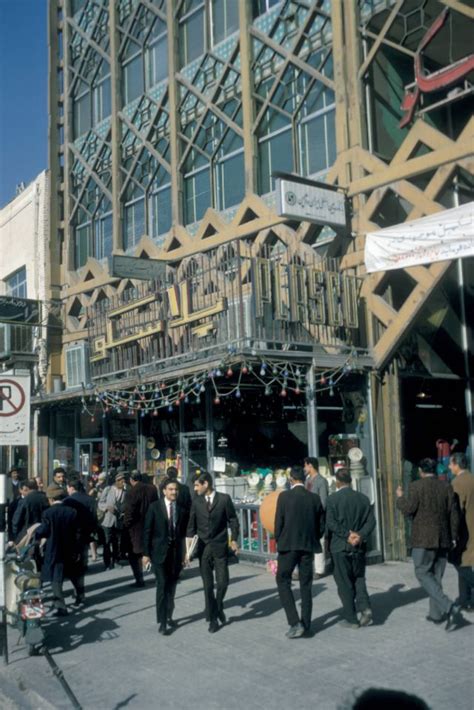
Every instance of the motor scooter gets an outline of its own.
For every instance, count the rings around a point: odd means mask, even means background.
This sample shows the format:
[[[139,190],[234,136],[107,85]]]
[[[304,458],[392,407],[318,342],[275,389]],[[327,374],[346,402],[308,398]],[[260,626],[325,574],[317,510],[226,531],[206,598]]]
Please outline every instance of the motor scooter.
[[[44,639],[44,632],[40,623],[45,614],[45,609],[43,601],[44,596],[41,586],[41,578],[33,557],[36,543],[30,541],[25,547],[12,545],[7,548],[5,556],[5,596],[7,619],[10,625],[17,627],[20,633],[20,638],[26,643],[29,656],[41,653]]]

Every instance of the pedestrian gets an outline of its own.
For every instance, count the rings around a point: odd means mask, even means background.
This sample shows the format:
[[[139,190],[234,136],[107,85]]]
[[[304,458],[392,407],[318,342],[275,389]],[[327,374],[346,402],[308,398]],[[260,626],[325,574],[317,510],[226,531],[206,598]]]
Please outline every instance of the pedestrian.
[[[125,531],[124,524],[125,482],[125,472],[117,472],[115,476],[114,482],[107,491],[102,494],[99,504],[105,508],[105,515],[102,524],[104,531],[105,538],[104,549],[104,561],[105,569],[113,569],[116,562],[120,563],[127,557],[127,548],[125,536],[129,534]]]
[[[135,580],[134,586],[141,587],[145,586],[142,561],[143,553],[143,533],[145,517],[150,504],[158,500],[158,492],[155,486],[142,481],[142,475],[137,471],[133,471],[130,477],[131,488],[126,492],[124,507],[124,527],[128,532],[130,540],[129,553],[129,561]]]
[[[67,493],[66,476],[66,471],[64,467],[60,466],[53,469],[53,479],[52,483],[57,486],[63,489],[65,493]]]
[[[89,545],[97,527],[96,507],[95,502],[92,498],[85,493],[84,487],[80,479],[78,474],[70,476],[67,480],[67,491],[68,495],[63,502],[64,506],[73,508],[77,514],[76,525],[77,523],[78,549],[78,554],[76,562],[77,593],[74,604],[78,606],[84,603],[85,599],[85,582],[84,580],[88,565],[88,555]]]
[[[44,494],[38,491],[36,481],[33,479],[21,481],[20,488],[21,498],[16,508],[12,522],[12,538],[16,543],[20,542],[26,534],[29,527],[33,525],[41,522],[44,511],[50,506]]]
[[[178,491],[178,499],[177,501],[181,507],[186,508],[189,514],[191,507],[192,500],[190,491],[188,485],[182,483],[177,480],[178,474],[178,469],[174,466],[169,466],[166,471],[166,476],[165,481],[171,479],[177,483]],[[160,491],[163,496],[163,482],[160,486]]]
[[[456,567],[458,574],[459,595],[457,602],[462,609],[469,612],[474,611],[474,601],[473,597],[474,589],[474,477],[468,469],[468,462],[465,454],[458,452],[451,455],[449,464],[449,468],[454,477],[451,485],[458,499],[461,514],[459,532],[459,541]]]
[[[208,473],[201,473],[195,481],[194,486],[195,496],[192,503],[187,533],[188,538],[192,538],[197,534],[199,541],[197,553],[199,560],[205,599],[205,617],[209,625],[209,633],[215,633],[219,628],[219,621],[224,625],[226,621],[223,604],[229,582],[228,561],[228,528],[230,528],[231,539],[230,546],[234,553],[238,554],[239,523],[233,503],[229,495],[214,490],[212,475]],[[216,589],[214,593],[214,574]]]
[[[6,497],[8,520],[8,540],[14,540],[12,523],[17,507],[21,500],[20,484],[22,479],[19,468],[12,468],[9,473],[7,478]]]
[[[275,537],[278,553],[278,563],[276,579],[280,600],[286,615],[289,627],[286,636],[291,639],[297,638],[309,633],[311,624],[312,600],[313,555],[321,551],[320,540],[324,532],[324,511],[319,496],[305,489],[305,470],[300,466],[293,466],[290,473],[290,490],[284,491],[278,496],[275,518]],[[298,567],[301,598],[301,620],[298,615],[295,601],[291,586],[292,573]]]
[[[41,578],[43,582],[51,582],[53,597],[53,607],[57,616],[64,616],[68,613],[63,593],[63,583],[65,578],[69,577],[75,589],[77,598],[81,592],[80,582],[77,577],[78,538],[77,514],[74,509],[63,504],[66,494],[62,487],[53,484],[47,487],[46,495],[51,506],[44,512],[41,525],[35,530],[35,538],[39,540],[46,538]]]
[[[326,523],[329,540],[329,547],[333,561],[334,576],[342,605],[344,618],[340,623],[342,627],[355,629],[361,626],[368,626],[372,621],[372,615],[365,577],[366,561],[365,557],[367,542],[376,525],[373,508],[367,496],[351,488],[352,479],[347,469],[341,467],[336,474],[336,492],[330,495],[327,502]],[[360,612],[360,620],[356,615]]]
[[[35,476],[34,479],[36,481],[37,485],[37,490],[45,495],[44,484],[43,480],[41,476]]]
[[[143,539],[143,562],[145,566],[151,564],[156,580],[156,613],[159,633],[166,636],[170,630],[177,627],[177,623],[173,618],[175,593],[178,580],[182,568],[185,551],[185,539],[189,518],[189,511],[179,503],[177,482],[171,478],[166,478],[163,483],[163,497],[150,504],[145,519]]]
[[[420,479],[410,484],[406,497],[400,485],[396,490],[398,510],[412,519],[411,547],[416,577],[429,596],[429,614],[425,619],[438,625],[446,619],[446,631],[462,622],[461,607],[454,603],[442,590],[442,580],[446,566],[448,552],[456,542],[459,528],[459,509],[451,485],[438,480],[436,476],[436,460],[425,458],[420,461],[418,470]]]
[[[328,482],[319,472],[319,463],[317,457],[306,457],[304,460],[304,470],[306,474],[305,485],[306,489],[319,496],[323,509],[326,510],[326,504],[329,493]],[[326,568],[325,541],[324,535],[320,540],[322,551],[314,554],[314,575],[315,579],[319,579],[325,576]]]

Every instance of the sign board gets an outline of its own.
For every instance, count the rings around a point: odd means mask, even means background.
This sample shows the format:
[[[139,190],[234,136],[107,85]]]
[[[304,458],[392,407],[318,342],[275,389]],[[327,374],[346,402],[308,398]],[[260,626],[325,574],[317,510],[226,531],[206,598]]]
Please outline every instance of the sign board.
[[[165,280],[166,266],[166,262],[152,259],[148,259],[118,255],[109,256],[109,268],[111,276],[123,278],[129,278],[145,280]]]
[[[281,178],[276,178],[277,209],[280,216],[307,221],[319,224],[347,228],[346,199],[343,193],[327,188],[312,185],[307,182]]]
[[[26,299],[10,296],[0,296],[0,322],[34,326],[41,325],[41,302],[38,300]]]
[[[367,234],[365,249],[365,262],[368,273],[404,268],[436,262],[474,256],[474,202],[469,202],[458,207],[442,211],[419,219],[406,222]]]
[[[224,457],[213,457],[212,462],[212,469],[215,473],[216,472],[224,473],[226,469],[226,458]]]
[[[30,377],[14,377],[0,377],[0,445],[29,445],[30,441]]]

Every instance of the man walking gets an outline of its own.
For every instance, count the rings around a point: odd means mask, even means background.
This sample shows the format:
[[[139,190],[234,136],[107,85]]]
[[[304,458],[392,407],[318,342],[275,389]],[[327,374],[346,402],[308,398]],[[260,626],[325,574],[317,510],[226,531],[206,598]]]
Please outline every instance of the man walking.
[[[278,552],[278,568],[276,579],[280,599],[286,614],[289,627],[286,636],[291,639],[298,638],[309,632],[311,623],[312,599],[313,554],[321,552],[320,540],[324,531],[324,513],[319,496],[305,489],[305,473],[302,467],[296,466],[291,469],[290,479],[291,489],[280,494],[278,498],[275,519],[275,536]],[[291,586],[292,572],[298,566],[301,597],[301,622],[298,614]]]
[[[191,507],[192,500],[190,491],[188,485],[182,483],[177,480],[178,474],[178,469],[174,466],[169,466],[166,471],[166,479],[171,479],[177,483],[178,491],[178,503],[189,512]],[[160,487],[162,493],[162,484]]]
[[[143,551],[143,537],[145,517],[150,505],[158,499],[158,492],[155,486],[151,484],[143,482],[141,474],[137,471],[133,471],[130,477],[131,488],[126,493],[124,507],[124,526],[128,533],[130,538],[129,561],[135,580],[134,586],[141,588],[145,586],[142,561]]]
[[[101,509],[105,510],[105,514],[102,524],[104,530],[105,540],[103,551],[103,556],[105,569],[114,568],[114,564],[119,562],[126,557],[126,546],[124,538],[126,533],[124,526],[125,482],[125,474],[122,472],[118,472],[115,477],[114,483],[108,490],[104,490],[99,502]]]
[[[304,460],[304,470],[306,475],[305,486],[307,490],[318,495],[320,499],[323,510],[326,511],[326,505],[329,492],[327,480],[319,473],[319,463],[317,457],[306,457]],[[324,550],[325,541],[323,535],[320,541],[322,551],[314,554],[314,573],[315,579],[321,579],[325,574],[326,569],[325,556],[325,548]]]
[[[214,491],[212,475],[203,472],[197,478],[194,484],[195,496],[192,503],[187,531],[187,537],[192,538],[197,534],[199,539],[198,554],[204,589],[206,619],[209,623],[209,633],[215,633],[219,627],[218,621],[225,625],[226,621],[223,604],[229,581],[228,564],[228,526],[231,531],[231,549],[237,554],[238,548],[239,523],[233,503],[229,495]],[[214,593],[214,573],[215,571],[216,593]]]
[[[77,516],[76,520],[78,540],[78,550],[77,561],[75,562],[76,594],[74,605],[78,606],[84,603],[85,597],[85,576],[88,566],[88,556],[89,544],[97,528],[96,504],[93,498],[85,493],[83,485],[77,473],[75,476],[71,475],[67,482],[67,490],[68,496],[64,499],[63,504],[65,507],[69,507],[76,511]]]
[[[373,619],[365,579],[365,561],[366,543],[375,526],[375,517],[369,498],[351,488],[352,479],[347,469],[339,469],[335,476],[337,491],[328,497],[326,516],[326,524],[330,542],[329,547],[333,560],[334,574],[339,596],[343,606],[344,619],[339,623],[342,627],[355,629],[369,625]],[[357,611],[360,611],[360,622],[357,616]]]
[[[44,511],[50,506],[44,494],[38,491],[36,481],[32,479],[23,481],[20,485],[21,498],[15,511],[12,522],[12,533],[14,542],[19,542],[26,534],[29,527],[37,523],[41,522]]]
[[[470,612],[474,611],[474,601],[472,597],[474,586],[474,477],[467,468],[468,464],[466,455],[462,453],[453,453],[450,458],[449,468],[454,477],[451,485],[458,498],[461,516],[459,531],[459,557],[456,567],[458,573],[459,595],[457,602],[463,610]]]
[[[143,562],[145,566],[151,563],[156,579],[156,612],[159,633],[166,636],[171,628],[176,628],[177,624],[173,619],[174,601],[177,583],[181,571],[184,558],[185,537],[189,518],[189,511],[179,503],[177,482],[167,477],[162,484],[163,497],[151,503],[146,514],[143,533]]]
[[[398,508],[403,514],[412,518],[411,548],[416,577],[430,597],[429,614],[426,619],[436,624],[442,623],[446,618],[446,631],[462,621],[460,607],[444,594],[441,584],[446,565],[448,552],[457,538],[459,523],[459,510],[451,485],[439,481],[436,476],[436,463],[433,459],[425,458],[419,464],[420,479],[410,484],[406,498],[400,485],[396,491]]]

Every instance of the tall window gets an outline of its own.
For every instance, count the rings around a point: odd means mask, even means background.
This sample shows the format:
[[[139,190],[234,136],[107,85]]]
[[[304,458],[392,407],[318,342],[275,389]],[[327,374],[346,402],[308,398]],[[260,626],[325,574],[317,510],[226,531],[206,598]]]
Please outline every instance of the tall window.
[[[172,216],[171,213],[171,194],[170,175],[164,170],[160,168],[150,188],[148,196],[148,230],[152,238],[156,238],[168,232],[171,227]]]
[[[99,73],[90,86],[83,81],[77,84],[73,101],[73,133],[75,139],[81,136],[106,118],[111,115],[111,88],[110,75],[108,72],[108,65],[103,63],[102,67],[103,71]]]
[[[211,11],[212,40],[214,45],[218,43],[234,32],[238,30],[239,26],[239,3],[234,0],[212,0]]]
[[[124,249],[130,248],[136,245],[145,233],[145,196],[137,187],[129,193],[130,197],[124,206]]]
[[[216,194],[215,204],[218,210],[224,210],[228,208],[239,204],[245,195],[245,182],[244,178],[245,174],[243,149],[224,155],[218,159],[215,165],[215,180]]]
[[[200,220],[211,203],[210,170],[209,165],[207,164],[184,175],[185,222],[187,224]]]
[[[20,298],[27,298],[27,282],[26,267],[24,266],[4,279],[6,286],[7,295]]]
[[[124,103],[127,104],[140,96],[144,93],[143,55],[140,51],[123,64],[123,81]]]
[[[188,64],[212,47],[222,41],[227,37],[239,29],[239,0],[185,0],[182,7],[182,12],[179,22],[179,42],[181,66]]]
[[[141,38],[130,39],[126,47],[122,74],[124,104],[128,104],[161,81],[168,77],[168,46],[166,24],[157,17],[145,39]]]
[[[263,135],[259,140],[258,160],[259,164],[259,190],[262,195],[274,189],[274,181],[271,176],[274,171],[292,172],[294,170],[293,147],[291,124],[285,116],[275,111],[266,117],[265,124],[262,131]]]

